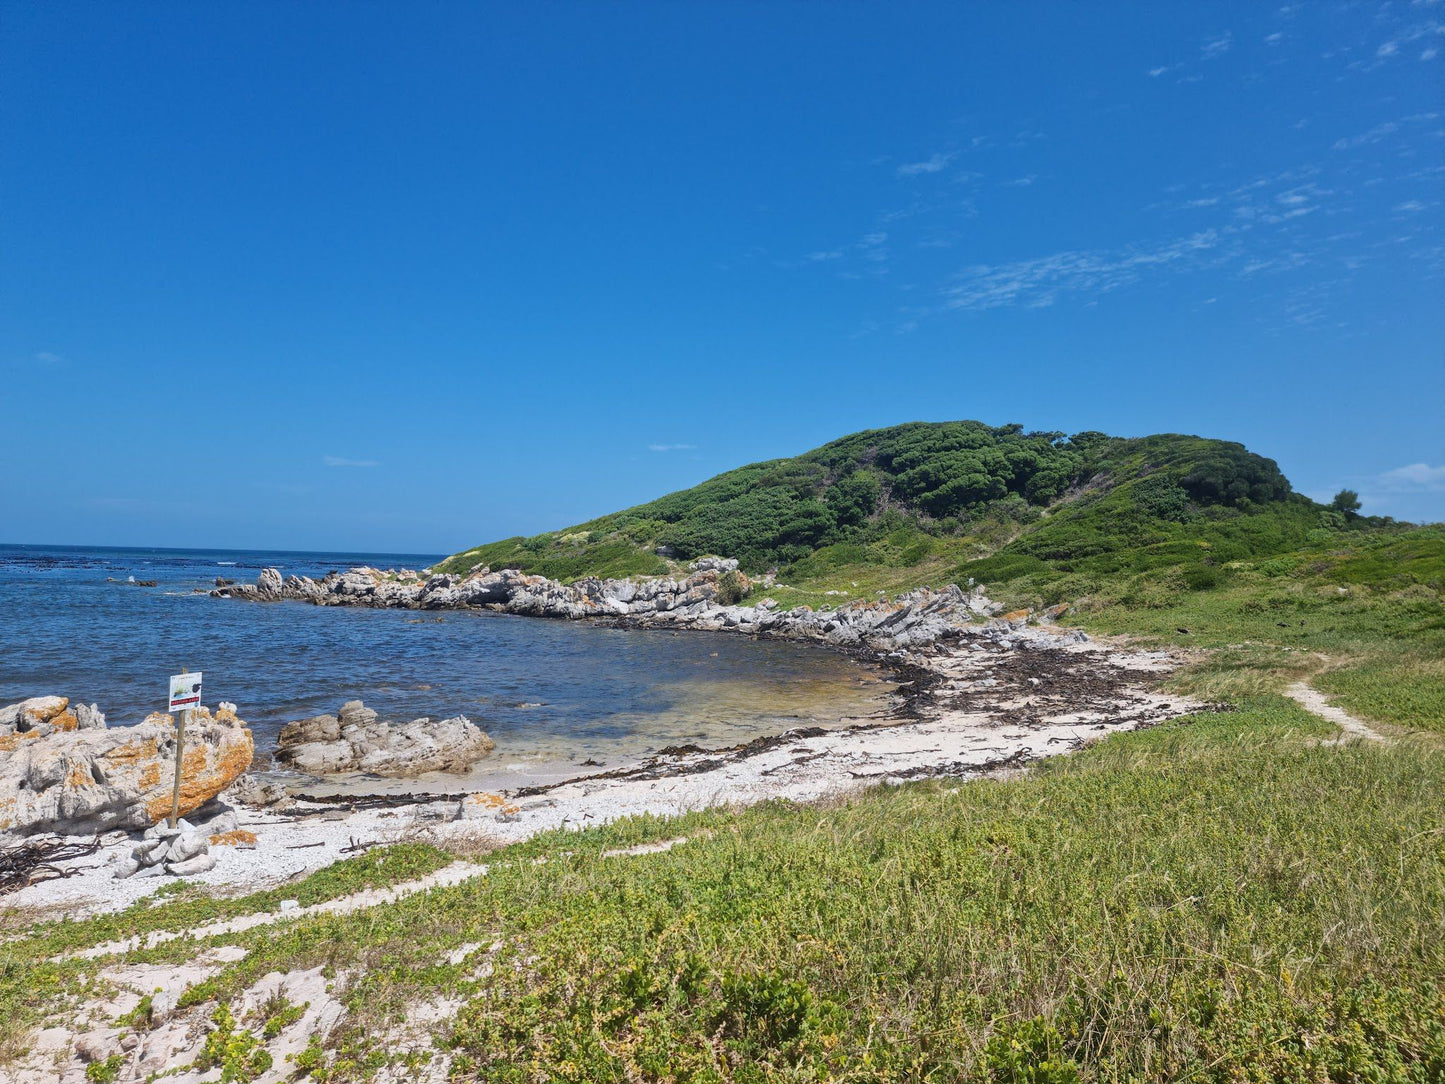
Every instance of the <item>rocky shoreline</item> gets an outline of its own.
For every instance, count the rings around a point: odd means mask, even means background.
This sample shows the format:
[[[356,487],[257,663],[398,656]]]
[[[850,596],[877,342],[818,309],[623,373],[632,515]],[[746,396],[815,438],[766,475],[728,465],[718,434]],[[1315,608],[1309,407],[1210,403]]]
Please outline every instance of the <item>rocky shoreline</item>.
[[[766,595],[750,606],[727,602],[728,592],[765,592],[768,582],[751,583],[732,559],[707,557],[694,561],[687,576],[637,580],[587,578],[568,584],[511,569],[493,570],[481,565],[465,576],[357,567],[316,580],[305,576],[283,576],[274,568],[263,569],[255,584],[224,584],[211,591],[212,597],[267,602],[289,600],[321,605],[424,610],[483,610],[525,616],[571,620],[594,619],[630,627],[735,631],[756,635],[816,641],[836,647],[862,647],[881,654],[922,649],[984,619],[987,638],[1010,648],[1031,616],[1026,610],[1006,614],[977,587],[967,592],[952,584],[939,590],[924,587],[891,600],[853,601],[832,609],[797,608],[783,611]],[[1088,637],[1073,629],[1051,634],[1057,643],[1081,643]]]
[[[899,692],[887,716],[843,719],[835,728],[801,727],[729,748],[673,747],[637,763],[504,793],[436,791],[370,797],[358,794],[307,797],[245,772],[229,772],[229,787],[191,813],[184,844],[152,827],[160,813],[113,819],[97,862],[8,895],[6,906],[60,906],[67,911],[120,908],[148,891],[140,874],[171,865],[214,887],[248,891],[301,876],[369,845],[416,838],[502,845],[557,827],[579,827],[640,813],[667,816],[716,805],[743,805],[776,798],[807,802],[839,797],[875,783],[934,777],[964,778],[998,772],[1081,746],[1114,731],[1149,726],[1206,707],[1159,691],[1159,680],[1181,661],[1172,655],[1094,642],[1079,631],[1032,623],[1027,612],[1004,613],[979,591],[921,589],[891,601],[779,612],[766,597],[753,607],[722,601],[721,592],[741,579],[732,562],[712,559],[676,579],[637,582],[592,580],[570,585],[509,571],[478,570],[464,578],[355,569],[313,581],[265,570],[256,585],[227,585],[212,593],[223,598],[420,609],[482,609],[644,628],[723,630],[821,643],[886,665],[898,675]],[[465,718],[387,725],[357,701],[330,715],[290,723],[284,741],[292,766],[320,777],[382,766],[409,775],[398,759],[418,750],[454,766],[490,752],[491,740]],[[71,732],[63,705],[38,700],[15,708],[16,744],[118,740],[119,729],[107,732],[97,708],[77,712],[93,729]],[[229,844],[237,828],[247,837],[218,864],[185,856],[198,840]],[[70,834],[73,818],[57,815],[49,831]],[[158,734],[156,763],[163,774],[164,735]],[[101,828],[104,814],[85,823],[90,832]],[[85,793],[102,790],[76,778]]]

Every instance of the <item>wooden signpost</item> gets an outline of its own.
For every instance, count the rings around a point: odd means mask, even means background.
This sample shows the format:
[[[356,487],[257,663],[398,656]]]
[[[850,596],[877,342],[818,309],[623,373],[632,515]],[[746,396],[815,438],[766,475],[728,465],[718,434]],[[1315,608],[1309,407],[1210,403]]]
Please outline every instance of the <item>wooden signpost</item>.
[[[179,817],[185,726],[191,709],[200,705],[202,684],[202,672],[197,671],[171,676],[169,686],[168,711],[177,714],[175,764],[172,809],[169,819],[169,827],[176,828]]]

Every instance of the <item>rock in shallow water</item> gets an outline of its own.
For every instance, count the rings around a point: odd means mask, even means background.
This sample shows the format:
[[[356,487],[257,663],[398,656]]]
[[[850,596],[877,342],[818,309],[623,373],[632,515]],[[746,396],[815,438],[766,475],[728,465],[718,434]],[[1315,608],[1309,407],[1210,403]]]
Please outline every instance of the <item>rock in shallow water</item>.
[[[337,716],[324,715],[289,723],[280,734],[276,759],[298,770],[317,775],[361,772],[394,777],[408,777],[436,771],[451,772],[462,771],[496,747],[491,738],[464,716],[434,721],[425,717],[401,725],[378,719],[376,712],[355,700],[344,705]]]

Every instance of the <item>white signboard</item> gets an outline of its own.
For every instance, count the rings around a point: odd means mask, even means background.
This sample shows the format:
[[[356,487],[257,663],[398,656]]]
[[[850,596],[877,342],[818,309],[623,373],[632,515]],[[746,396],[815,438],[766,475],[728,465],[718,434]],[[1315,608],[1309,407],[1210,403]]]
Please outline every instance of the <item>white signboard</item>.
[[[169,682],[169,696],[168,711],[184,710],[196,707],[201,703],[202,673],[198,671],[172,676]]]

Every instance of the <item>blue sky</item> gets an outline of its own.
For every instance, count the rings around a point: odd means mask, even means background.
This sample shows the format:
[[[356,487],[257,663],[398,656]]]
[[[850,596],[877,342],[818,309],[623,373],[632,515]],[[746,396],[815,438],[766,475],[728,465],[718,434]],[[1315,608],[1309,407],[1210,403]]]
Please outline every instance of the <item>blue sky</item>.
[[[1191,4],[30,4],[9,0],[0,27],[0,541],[453,551],[487,539],[575,523],[755,460],[800,452],[846,432],[916,419],[974,418],[1047,430],[1180,431],[1234,439],[1278,460],[1297,488],[1319,498],[1350,485],[1375,514],[1445,519],[1445,57],[1445,3]]]

